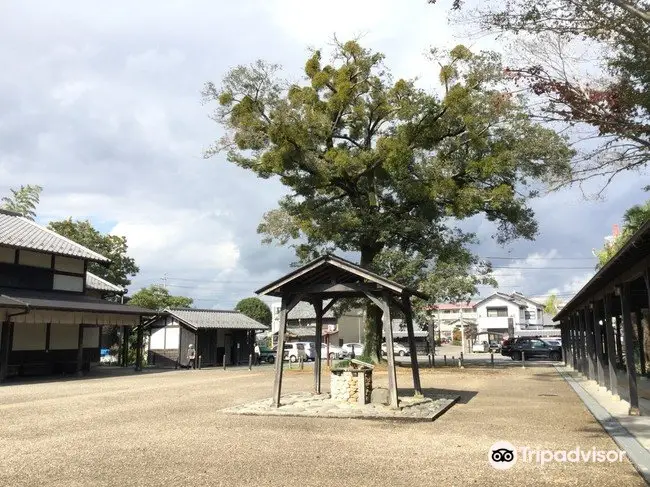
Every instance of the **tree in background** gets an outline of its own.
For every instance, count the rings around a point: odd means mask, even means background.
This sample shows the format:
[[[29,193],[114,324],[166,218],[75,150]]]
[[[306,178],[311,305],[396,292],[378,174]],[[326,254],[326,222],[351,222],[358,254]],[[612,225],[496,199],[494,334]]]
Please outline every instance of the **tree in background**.
[[[500,88],[504,78],[499,56],[491,53],[474,54],[461,45],[449,52],[440,73],[444,97],[418,88],[414,81],[393,80],[382,62],[384,58],[352,41],[335,45],[331,64],[323,64],[321,51],[315,51],[305,64],[306,83],[288,83],[278,78],[278,66],[263,62],[234,68],[225,77],[220,88],[208,82],[203,91],[204,99],[218,104],[214,118],[226,128],[226,135],[206,153],[206,157],[225,150],[229,161],[254,172],[263,179],[277,176],[291,192],[279,202],[279,208],[266,214],[258,229],[266,242],[292,243],[300,262],[335,249],[360,253],[360,266],[376,270],[394,257],[424,264],[430,270],[468,262],[466,248],[476,237],[455,227],[455,222],[481,213],[499,227],[495,236],[501,244],[519,237],[532,239],[538,229],[527,200],[538,193],[539,181],[554,178],[567,171],[572,153],[561,136],[531,122],[519,100]],[[373,361],[381,360],[381,310],[370,303],[366,315],[365,350]],[[458,265],[458,271],[466,275],[475,270]]]
[[[628,209],[625,213],[623,219],[623,227],[621,232],[618,236],[614,236],[612,240],[606,243],[601,250],[597,252],[598,262],[596,269],[600,268],[608,262],[646,222],[650,221],[650,200],[641,205],[636,205]]]
[[[127,255],[128,247],[126,237],[104,234],[95,229],[89,221],[73,221],[71,217],[65,220],[50,222],[47,228],[110,259],[111,263],[107,266],[95,263],[88,263],[88,270],[102,278],[118,286],[125,287],[131,284],[131,277],[135,276],[139,271],[134,259]]]
[[[508,72],[516,82],[544,100],[536,114],[546,121],[556,124],[560,122],[576,129],[576,136],[585,124],[595,129],[583,137],[591,140],[589,146],[575,162],[571,177],[560,181],[560,186],[588,180],[596,176],[605,176],[607,185],[615,175],[625,170],[645,168],[650,159],[650,16],[650,0],[552,0],[545,2],[487,0],[474,7],[465,7],[462,1],[454,0],[453,8],[462,12],[455,15],[455,22],[477,28],[480,34],[489,33],[515,37],[515,50],[529,54],[521,66],[512,66]],[[574,52],[578,45],[589,46],[591,53],[584,58]],[[600,68],[601,74],[594,77],[593,66]],[[600,145],[593,150],[593,139],[599,139]]]
[[[272,314],[269,306],[260,299],[256,297],[249,297],[241,300],[236,304],[235,309],[250,318],[267,326],[271,326]]]
[[[1,199],[3,209],[15,212],[30,220],[34,220],[36,216],[36,208],[40,200],[40,194],[44,188],[38,185],[21,185],[19,189],[10,189],[11,196],[6,196]]]
[[[171,295],[165,287],[160,285],[150,285],[149,287],[143,288],[132,295],[128,301],[128,305],[138,306],[154,310],[162,310],[168,308],[190,308],[193,304],[193,299],[188,297]]]
[[[544,304],[544,312],[552,317],[558,313],[558,298],[556,294],[552,294],[548,296]]]

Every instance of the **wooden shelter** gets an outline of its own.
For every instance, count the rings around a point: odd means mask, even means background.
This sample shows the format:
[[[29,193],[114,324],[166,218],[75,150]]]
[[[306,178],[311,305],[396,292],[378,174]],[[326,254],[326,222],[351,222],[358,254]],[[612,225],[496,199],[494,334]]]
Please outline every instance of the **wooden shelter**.
[[[316,315],[316,358],[314,368],[314,393],[321,393],[321,350],[323,315],[339,298],[367,298],[382,309],[384,332],[388,350],[393,350],[393,337],[391,323],[391,306],[398,308],[404,315],[408,333],[414,389],[416,393],[421,393],[421,389],[412,315],[411,296],[427,299],[426,295],[378,275],[351,262],[334,255],[327,254],[316,259],[258,290],[257,294],[281,297],[280,320],[278,343],[278,357],[283,357],[286,334],[287,314],[301,301],[312,302]],[[393,353],[387,353],[390,407],[398,408],[395,362]],[[279,407],[280,403],[283,367],[283,360],[277,360],[273,393],[273,405]],[[323,300],[332,300],[323,308]]]
[[[646,324],[650,321],[650,221],[643,225],[568,303],[560,310],[553,320],[560,323],[564,359],[565,363],[609,390],[613,395],[618,396],[621,388],[626,389],[630,404],[629,415],[640,415],[637,373],[637,362],[642,375],[648,375],[647,357],[650,357],[650,341],[647,337],[650,331]],[[624,370],[627,384],[619,383],[619,370]]]

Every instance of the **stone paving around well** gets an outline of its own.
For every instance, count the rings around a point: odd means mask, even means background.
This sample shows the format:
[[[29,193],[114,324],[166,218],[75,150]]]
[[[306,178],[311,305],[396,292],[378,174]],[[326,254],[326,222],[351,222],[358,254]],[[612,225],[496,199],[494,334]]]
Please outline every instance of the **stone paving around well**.
[[[381,419],[416,421],[432,421],[442,414],[458,400],[460,396],[453,396],[399,397],[399,409],[393,409],[383,404],[370,404],[362,405],[334,400],[327,393],[319,395],[307,392],[282,395],[280,408],[273,407],[271,399],[266,399],[221,410],[221,412],[228,414],[250,415],[295,416],[335,418]]]

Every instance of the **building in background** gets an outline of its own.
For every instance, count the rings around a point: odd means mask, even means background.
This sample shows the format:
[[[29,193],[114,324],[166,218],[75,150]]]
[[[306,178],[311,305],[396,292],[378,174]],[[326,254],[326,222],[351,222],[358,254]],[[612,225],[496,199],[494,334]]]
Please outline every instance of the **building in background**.
[[[308,302],[299,302],[289,313],[287,319],[287,332],[289,341],[303,341],[314,342],[316,334],[316,316],[313,306]],[[333,310],[329,309],[323,316],[323,343],[328,336],[331,344],[338,344],[340,340],[338,328],[338,321],[334,315]],[[281,302],[274,302],[270,304],[272,316],[271,330],[270,331],[274,346],[277,342],[277,336],[279,329],[279,318]],[[329,303],[329,299],[323,302],[323,308]]]
[[[438,303],[431,307],[429,313],[435,325],[435,337],[452,339],[454,329],[464,326],[475,326],[477,317],[473,302],[465,302],[461,303]]]

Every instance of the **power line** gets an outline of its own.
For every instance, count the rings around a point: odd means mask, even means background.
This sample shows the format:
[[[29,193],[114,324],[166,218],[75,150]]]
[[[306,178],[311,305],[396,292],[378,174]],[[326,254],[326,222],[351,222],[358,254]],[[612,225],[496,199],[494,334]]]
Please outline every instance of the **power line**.
[[[588,260],[592,261],[597,259],[594,256],[590,257],[542,257],[544,256],[536,257],[506,257],[488,256],[486,257],[480,257],[478,258],[489,260],[487,259],[496,260],[521,260],[523,261],[536,259],[539,260]]]

